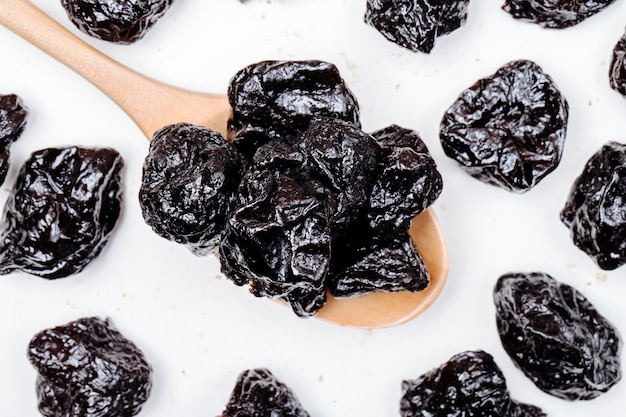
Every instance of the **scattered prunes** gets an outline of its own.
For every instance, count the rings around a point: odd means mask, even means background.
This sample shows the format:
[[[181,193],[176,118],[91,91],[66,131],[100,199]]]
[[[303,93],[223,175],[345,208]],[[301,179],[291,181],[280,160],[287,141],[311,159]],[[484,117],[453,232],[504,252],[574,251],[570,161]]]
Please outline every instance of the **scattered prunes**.
[[[569,112],[568,104],[551,78],[535,62],[519,60],[506,64],[489,77],[480,80],[463,92],[444,114],[440,128],[440,140],[446,155],[456,160],[467,173],[484,182],[518,193],[529,191],[558,166],[564,146]]]
[[[615,2],[615,0],[590,0],[586,1],[572,0],[506,0],[502,7],[503,10],[511,14],[514,18],[532,22],[537,24],[544,28],[563,29],[573,26],[596,14]]]
[[[626,96],[626,34],[625,32],[615,45],[612,52],[612,57],[609,69],[609,81],[611,88],[623,95]]]
[[[152,370],[143,353],[134,343],[123,336],[109,321],[96,317],[88,317],[79,319],[62,326],[44,330],[33,337],[28,347],[28,358],[38,373],[36,384],[40,411],[46,417],[129,417],[136,415],[148,399],[152,383]]]
[[[479,416],[502,417],[546,417],[545,413],[538,407],[521,403],[511,399],[504,376],[491,355],[483,351],[468,351],[455,355],[445,363],[414,380],[405,380],[402,384],[402,397],[400,403],[400,416],[405,417],[436,416]]]
[[[535,272],[531,273],[509,273],[500,277],[495,287],[493,296],[496,309],[496,320],[498,332],[504,348],[513,361],[538,388],[556,397],[571,400],[590,400],[607,391],[621,379],[620,355],[622,343],[618,332],[593,306],[584,296],[573,287],[557,281],[546,273]]]
[[[311,117],[326,117],[339,118],[360,127],[358,103],[353,93],[349,90],[335,65],[323,61],[309,60],[305,61],[264,61],[249,65],[236,73],[229,84],[228,97],[233,113],[229,124],[229,138],[244,156],[251,157],[258,147],[275,137],[297,134],[307,129]]]
[[[245,370],[239,376],[224,411],[219,417],[267,417],[271,416],[290,417],[309,417],[308,413],[303,407],[293,391],[286,385],[277,379],[269,370],[262,368]]]
[[[9,168],[9,157],[11,144],[17,140],[21,135],[26,124],[29,112],[27,106],[26,108],[22,101],[16,94],[8,94],[6,95],[0,95],[0,183],[4,182]]]
[[[121,44],[131,44],[144,37],[148,31],[166,12],[175,0],[60,0],[71,22],[83,32],[98,39]]]
[[[433,48],[436,38],[450,33],[464,25],[467,19],[469,0],[448,0],[444,1],[424,0],[367,0],[366,11],[364,17],[365,22],[374,28],[388,40],[400,46],[416,52],[430,53]]]
[[[162,128],[154,134],[143,168],[142,184],[139,193],[139,200],[145,222],[159,235],[182,244],[198,256],[216,252],[229,208],[230,200],[239,183],[241,174],[240,157],[233,145],[223,139],[221,135],[206,128],[181,123]]]
[[[587,162],[580,176],[575,180],[567,200],[560,214],[561,220],[565,226],[569,228],[571,238],[574,244],[594,260],[599,267],[605,270],[612,270],[626,264],[626,145],[615,142],[606,142]]]
[[[121,171],[124,162],[118,152],[108,148],[92,149],[76,147],[50,148],[34,152],[22,167],[7,201],[0,226],[0,274],[6,274],[18,270],[49,279],[61,278],[80,272],[97,256],[108,241],[119,216],[122,198]]]

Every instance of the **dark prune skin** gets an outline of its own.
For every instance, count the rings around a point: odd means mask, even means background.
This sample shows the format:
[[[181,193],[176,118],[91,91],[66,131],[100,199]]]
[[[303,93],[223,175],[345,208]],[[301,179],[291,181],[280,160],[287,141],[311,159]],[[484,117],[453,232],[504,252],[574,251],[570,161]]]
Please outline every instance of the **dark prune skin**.
[[[408,232],[412,219],[426,209],[439,197],[443,185],[442,178],[425,144],[417,132],[397,125],[392,125],[371,133],[381,147],[381,157],[366,205],[361,212],[361,216],[341,235],[335,236],[333,248],[334,256],[329,273],[328,288],[334,297],[355,297],[374,291],[409,291],[416,292],[425,289],[430,281],[430,274],[422,258],[414,246]]]
[[[612,141],[604,144],[587,162],[581,174],[577,177],[572,186],[566,202],[560,214],[561,221],[570,231],[570,235],[574,244],[596,262],[599,267],[605,270],[612,270],[626,264],[626,145]]]
[[[434,47],[436,38],[451,33],[464,25],[467,19],[469,0],[371,0],[367,0],[364,21],[374,28],[388,40],[400,46],[415,52],[430,53]]]
[[[99,39],[119,44],[131,44],[144,37],[148,31],[167,11],[172,4],[174,0],[60,0],[71,22],[83,32]]]
[[[220,417],[309,417],[309,413],[305,410],[292,390],[285,384],[277,379],[268,369],[262,368],[245,370],[240,374],[226,406]]]
[[[80,272],[97,256],[108,241],[120,214],[122,199],[121,171],[123,162],[119,152],[109,148],[83,148],[82,147],[49,148],[34,152],[22,167],[6,203],[0,225],[0,275],[17,270],[49,279],[63,278]]]
[[[9,94],[5,95],[0,95],[0,183],[4,182],[9,168],[10,145],[20,137],[26,125],[29,114],[29,110],[24,104],[20,97],[14,94]]]
[[[326,301],[325,286],[331,254],[331,242],[335,233],[349,223],[352,215],[365,204],[369,192],[370,174],[376,170],[380,148],[373,138],[351,124],[340,119],[318,118],[311,123],[311,127],[301,138],[284,141],[275,139],[258,149],[241,182],[231,213],[228,218],[220,250],[220,257],[223,273],[237,285],[249,284],[252,294],[273,298],[277,297],[290,303],[295,313],[303,317],[313,316]]]
[[[463,92],[459,97],[445,112],[440,125],[440,141],[447,156],[457,161],[464,171],[483,182],[517,193],[529,191],[556,168],[560,162],[565,141],[569,111],[569,105],[552,79],[535,63],[524,59],[507,63],[490,76],[479,80]]]
[[[590,0],[586,1],[572,0],[505,0],[502,9],[512,15],[512,17],[537,24],[541,27],[555,29],[564,29],[578,24],[601,11],[616,1],[614,0]]]
[[[28,358],[38,373],[36,384],[40,411],[45,417],[129,417],[137,415],[149,396],[152,384],[152,370],[143,353],[134,343],[123,336],[112,324],[109,320],[96,317],[87,317],[53,328],[44,330],[33,337],[28,346]]]
[[[480,350],[463,352],[455,355],[442,365],[426,373],[414,380],[405,380],[402,384],[402,395],[400,403],[400,417],[439,416],[443,417],[464,416],[517,417],[543,417],[547,415],[539,408],[531,405],[523,404],[511,399],[504,375],[490,354]]]
[[[589,400],[597,397],[611,388],[621,379],[620,357],[622,342],[617,329],[603,317],[585,297],[573,287],[557,281],[548,274],[540,272],[525,273],[508,273],[499,278],[494,289],[493,297],[496,309],[496,322],[502,345],[512,360],[539,389],[556,397],[569,400]]]
[[[238,71],[231,80],[228,89],[228,98],[233,111],[229,126],[229,139],[233,140],[238,150],[244,155],[251,157],[260,146],[276,136],[285,137],[305,131],[312,117],[328,117],[341,119],[360,127],[358,102],[352,92],[348,87],[334,64],[317,60],[287,61],[277,61],[269,60],[252,64]]]
[[[611,88],[626,97],[626,34],[625,32],[619,40],[618,40],[613,49],[611,62],[609,68],[609,81]]]
[[[221,135],[207,128],[184,123],[179,123],[162,128],[153,135],[143,169],[142,183],[139,193],[139,200],[145,222],[160,236],[184,245],[193,253],[200,256],[216,252],[220,241],[231,199],[238,186],[241,175],[241,165],[240,156],[232,144],[223,139]]]

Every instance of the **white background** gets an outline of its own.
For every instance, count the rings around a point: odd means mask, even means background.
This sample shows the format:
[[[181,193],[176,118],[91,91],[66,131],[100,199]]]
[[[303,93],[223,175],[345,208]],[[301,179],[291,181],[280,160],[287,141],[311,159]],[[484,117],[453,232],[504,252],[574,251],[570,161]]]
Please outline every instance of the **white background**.
[[[444,191],[434,206],[449,245],[450,271],[447,287],[431,308],[411,322],[393,328],[373,330],[343,328],[315,319],[299,319],[285,308],[265,299],[257,299],[220,276],[216,258],[196,258],[182,247],[156,236],[143,222],[137,200],[143,159],[149,142],[122,111],[86,81],[4,28],[0,28],[0,94],[17,93],[30,109],[31,117],[22,137],[12,146],[12,167],[0,193],[2,205],[21,164],[33,150],[56,145],[114,146],[126,161],[123,212],[114,235],[101,255],[81,274],[53,282],[17,272],[0,278],[0,416],[38,417],[34,384],[36,375],[26,358],[26,345],[36,332],[85,316],[109,316],[118,329],[143,349],[154,370],[153,391],[140,416],[219,416],[240,371],[253,367],[267,367],[294,390],[311,416],[398,416],[401,380],[415,378],[464,350],[482,349],[492,354],[504,373],[513,399],[541,406],[549,416],[621,416],[626,394],[626,381],[593,401],[569,403],[539,391],[512,363],[501,346],[495,327],[492,288],[499,275],[512,271],[543,271],[579,289],[617,328],[626,329],[626,268],[604,272],[572,244],[567,231],[558,216],[572,184],[586,161],[606,140],[626,141],[626,100],[608,87],[608,71],[612,50],[626,26],[626,1],[620,0],[599,14],[568,30],[549,30],[510,18],[496,1],[471,1],[466,26],[438,40],[431,54],[414,53],[390,43],[363,21],[366,0],[247,0],[178,0],[142,41],[128,46],[110,44],[79,33],[68,21],[59,1],[39,0],[35,3],[90,44],[138,71],[167,82],[195,90],[225,93],[231,75],[247,64],[266,59],[322,59],[335,63],[361,103],[363,128],[368,132],[394,123],[419,131],[437,162],[444,179]],[[532,59],[551,75],[571,105],[566,146],[560,166],[533,190],[520,196],[482,183],[462,172],[455,162],[444,155],[437,135],[442,113],[464,89],[512,59]]]

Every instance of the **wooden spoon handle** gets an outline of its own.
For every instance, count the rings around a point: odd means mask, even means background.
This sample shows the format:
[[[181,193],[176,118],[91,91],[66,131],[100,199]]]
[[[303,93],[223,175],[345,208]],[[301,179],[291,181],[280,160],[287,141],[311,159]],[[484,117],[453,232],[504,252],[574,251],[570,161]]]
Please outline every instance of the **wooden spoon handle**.
[[[207,125],[225,135],[227,115],[230,111],[225,96],[196,93],[170,86],[146,77],[126,67],[103,54],[74,35],[28,0],[0,0],[0,23],[21,37],[75,71],[93,84],[120,106],[135,122],[149,139],[157,129],[169,124],[184,121],[198,124]]]

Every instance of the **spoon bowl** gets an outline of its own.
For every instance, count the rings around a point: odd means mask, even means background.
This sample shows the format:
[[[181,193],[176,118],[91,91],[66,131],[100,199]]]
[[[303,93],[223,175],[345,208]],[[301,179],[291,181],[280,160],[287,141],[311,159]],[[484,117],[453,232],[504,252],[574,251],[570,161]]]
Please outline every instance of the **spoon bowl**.
[[[163,83],[140,74],[110,58],[78,38],[28,0],[0,0],[0,24],[75,71],[99,89],[118,105],[135,123],[149,140],[158,129],[171,124],[183,122],[205,126],[227,137],[227,123],[232,112],[226,95],[193,92]],[[344,326],[367,328],[389,327],[409,321],[427,309],[443,290],[448,274],[448,258],[444,237],[431,207],[413,220],[409,233],[430,272],[431,280],[429,286],[421,292],[372,293],[361,297],[338,299],[329,296],[327,302],[316,316],[321,319]]]

